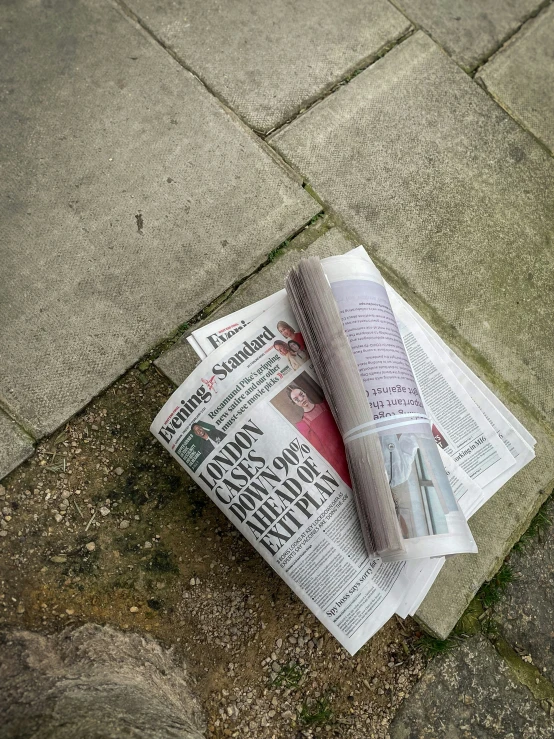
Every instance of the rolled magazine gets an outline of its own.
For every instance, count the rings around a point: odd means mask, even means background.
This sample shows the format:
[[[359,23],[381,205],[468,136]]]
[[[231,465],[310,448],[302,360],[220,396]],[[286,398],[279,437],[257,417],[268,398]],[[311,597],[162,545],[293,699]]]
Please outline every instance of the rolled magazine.
[[[476,551],[475,542],[454,496],[439,453],[431,425],[380,273],[370,261],[350,255],[325,259],[325,267],[317,258],[303,259],[286,281],[287,293],[320,382],[344,442],[354,497],[367,550],[387,560],[403,560]]]

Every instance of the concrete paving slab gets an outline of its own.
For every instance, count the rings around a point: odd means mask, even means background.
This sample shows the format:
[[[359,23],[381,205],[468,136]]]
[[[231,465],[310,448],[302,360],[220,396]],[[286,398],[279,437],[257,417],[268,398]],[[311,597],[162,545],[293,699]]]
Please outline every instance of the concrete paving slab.
[[[525,21],[544,4],[544,0],[463,0],[397,0],[396,5],[415,23],[425,30],[467,71],[472,71],[498,49],[510,35],[517,31],[520,25]]]
[[[3,273],[0,374],[0,393],[11,412],[39,436],[51,432],[172,330],[265,260],[269,252],[321,210],[260,140],[230,114],[162,48],[110,3],[85,0],[38,4],[29,0],[1,6],[1,69],[8,73],[1,129],[5,151],[1,184],[3,233],[1,258]]]
[[[541,538],[524,551],[512,554],[509,562],[516,579],[509,584],[500,603],[495,608],[495,620],[499,621],[502,634],[517,651],[532,659],[532,663],[552,682],[554,682],[554,625],[553,621],[554,605],[554,526],[551,525]],[[554,519],[554,504],[548,504],[547,513]]]
[[[546,739],[552,736],[554,724],[526,688],[515,681],[509,667],[497,654],[489,642],[482,635],[467,641],[444,656],[433,660],[422,678],[396,716],[389,730],[391,739],[486,739]]]
[[[34,450],[34,446],[33,439],[29,436],[10,418],[0,409],[0,480],[4,477],[32,454]]]
[[[516,36],[481,69],[476,78],[484,85],[489,92],[510,114],[554,152],[554,6],[550,6],[535,19],[528,22]]]
[[[322,227],[327,228],[324,221],[320,221],[292,240],[289,246],[280,254],[278,258],[241,285],[228,301],[210,315],[203,323],[212,321],[241,309],[282,289],[288,272],[305,256],[318,256],[322,258],[346,252],[357,245],[344,236],[338,228],[331,228],[314,241],[313,237]],[[200,360],[184,337],[156,360],[156,364],[176,385],[180,385],[194,369]],[[198,328],[203,324],[199,323],[194,328]]]
[[[510,383],[527,404],[554,423],[554,377],[551,296],[554,292],[554,159],[425,35],[418,32],[270,140],[277,150],[304,175],[318,194],[367,247],[379,264],[405,283],[404,294],[412,303],[419,300],[430,319],[448,333],[448,341],[466,351],[477,351],[481,358],[481,373]]]
[[[276,0],[262,4],[255,0],[227,3],[214,0],[163,0],[153,3],[149,0],[126,0],[127,4],[146,26],[221,98],[251,126],[258,131],[266,132],[280,125],[351,72],[375,58],[387,47],[411,28],[409,21],[386,0],[349,0],[339,3],[328,0]]]
[[[478,547],[478,554],[461,555],[448,559],[417,613],[416,618],[427,630],[441,639],[446,639],[484,581],[489,580],[498,569],[513,546],[527,528],[532,518],[554,487],[554,441],[540,426],[524,415],[523,411],[512,406],[511,410],[537,439],[536,458],[499,490],[470,520],[470,527]]]

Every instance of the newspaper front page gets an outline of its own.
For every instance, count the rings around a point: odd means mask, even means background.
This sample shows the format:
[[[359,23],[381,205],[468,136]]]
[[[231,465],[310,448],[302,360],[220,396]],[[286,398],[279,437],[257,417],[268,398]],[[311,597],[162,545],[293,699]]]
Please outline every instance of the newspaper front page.
[[[152,424],[152,432],[346,649],[353,654],[394,614],[415,582],[426,586],[430,572],[425,561],[385,563],[366,554],[352,495],[342,441],[306,353],[293,358],[274,347],[280,335],[277,325],[283,321],[294,328],[295,320],[284,297],[208,356],[167,402]],[[287,388],[292,381],[316,402],[304,406],[293,403]]]

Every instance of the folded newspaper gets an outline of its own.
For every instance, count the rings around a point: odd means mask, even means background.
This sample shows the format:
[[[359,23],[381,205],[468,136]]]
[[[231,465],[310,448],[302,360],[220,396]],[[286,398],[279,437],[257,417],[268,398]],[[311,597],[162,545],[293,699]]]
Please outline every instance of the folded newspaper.
[[[173,394],[151,425],[152,432],[266,560],[349,652],[354,654],[395,613],[404,618],[415,613],[441,569],[445,555],[477,551],[466,520],[509,479],[534,457],[535,440],[510,412],[405,301],[381,277],[362,246],[342,256],[302,264],[287,280],[287,289],[194,331],[188,340],[203,361]]]

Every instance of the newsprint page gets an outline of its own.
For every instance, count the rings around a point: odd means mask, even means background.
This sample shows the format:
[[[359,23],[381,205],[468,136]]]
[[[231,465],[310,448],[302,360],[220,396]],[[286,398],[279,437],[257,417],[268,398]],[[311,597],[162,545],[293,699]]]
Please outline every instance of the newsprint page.
[[[284,290],[266,299],[193,332],[189,340],[203,361],[171,397],[152,423],[151,431],[278,574],[352,655],[395,613],[403,617],[416,611],[444,563],[442,557],[389,562],[367,555],[357,517],[342,440],[317,379]],[[394,291],[387,287],[393,308],[453,492],[467,519],[509,478],[534,457],[534,439],[488,389]],[[369,260],[363,247],[350,253]],[[417,521],[406,520],[406,526],[417,526]]]

